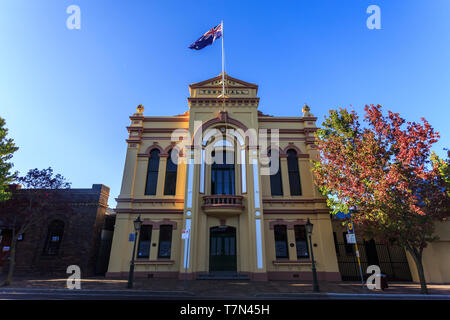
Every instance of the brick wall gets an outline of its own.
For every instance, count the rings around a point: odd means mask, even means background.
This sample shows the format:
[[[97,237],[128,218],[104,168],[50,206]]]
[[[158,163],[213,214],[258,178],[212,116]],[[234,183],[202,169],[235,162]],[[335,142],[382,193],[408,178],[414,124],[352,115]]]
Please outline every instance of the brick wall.
[[[54,202],[39,211],[39,220],[24,235],[23,240],[17,242],[15,275],[31,274],[50,275],[65,274],[68,265],[80,265],[82,276],[94,275],[97,262],[101,231],[106,210],[109,193],[109,188],[103,185],[94,184],[91,189],[71,189],[58,191],[59,195]],[[0,225],[11,228],[15,216],[17,225],[26,217],[27,200],[27,189],[14,190],[12,199],[0,205]],[[48,256],[43,254],[48,232],[48,226],[54,219],[64,221],[64,231],[57,255]],[[39,192],[53,194],[53,190],[39,190]],[[5,264],[6,269],[9,264]]]

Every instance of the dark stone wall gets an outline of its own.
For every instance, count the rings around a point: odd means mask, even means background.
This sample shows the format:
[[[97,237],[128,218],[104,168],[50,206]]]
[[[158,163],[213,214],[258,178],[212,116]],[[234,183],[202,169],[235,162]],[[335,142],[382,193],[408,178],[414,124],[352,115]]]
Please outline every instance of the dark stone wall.
[[[70,189],[58,191],[58,195],[53,203],[50,199],[49,205],[39,211],[39,218],[32,228],[24,233],[23,240],[17,242],[16,262],[15,275],[37,274],[42,275],[53,275],[66,274],[68,265],[78,265],[81,269],[82,277],[94,275],[97,262],[101,231],[106,211],[109,194],[109,188],[103,185],[94,184],[91,189]],[[23,189],[14,191],[12,199],[0,205],[0,229],[11,228],[15,217],[17,226],[27,217],[27,193],[31,190]],[[55,219],[64,221],[64,231],[58,253],[54,256],[47,256],[43,254],[48,231],[48,224]],[[38,192],[52,196],[53,190],[39,190]],[[6,269],[9,264],[5,264]]]

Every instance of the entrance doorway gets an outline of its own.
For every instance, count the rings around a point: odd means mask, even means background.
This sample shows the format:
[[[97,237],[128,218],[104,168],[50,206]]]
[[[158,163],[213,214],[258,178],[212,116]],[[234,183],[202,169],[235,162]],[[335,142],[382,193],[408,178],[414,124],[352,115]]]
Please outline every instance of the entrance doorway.
[[[216,227],[210,227],[210,250],[209,271],[212,272],[222,272],[220,271],[237,272],[236,246],[236,228],[228,226],[220,226]]]

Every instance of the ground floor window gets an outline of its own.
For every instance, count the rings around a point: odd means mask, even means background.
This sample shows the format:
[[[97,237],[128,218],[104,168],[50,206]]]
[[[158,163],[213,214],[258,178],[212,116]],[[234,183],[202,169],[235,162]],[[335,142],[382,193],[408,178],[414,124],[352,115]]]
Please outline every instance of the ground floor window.
[[[171,253],[172,232],[172,226],[170,225],[162,225],[160,228],[159,247],[158,254],[158,258],[165,258],[170,259]]]
[[[289,258],[288,251],[287,234],[287,230],[286,225],[275,225],[274,228],[275,244],[276,258]]]
[[[137,257],[140,258],[149,258],[150,254],[151,240],[152,229],[152,225],[142,225],[141,228],[139,237],[139,241]]]
[[[296,244],[297,258],[308,258],[309,256],[308,246],[306,234],[306,230],[304,225],[295,225],[294,227]]]

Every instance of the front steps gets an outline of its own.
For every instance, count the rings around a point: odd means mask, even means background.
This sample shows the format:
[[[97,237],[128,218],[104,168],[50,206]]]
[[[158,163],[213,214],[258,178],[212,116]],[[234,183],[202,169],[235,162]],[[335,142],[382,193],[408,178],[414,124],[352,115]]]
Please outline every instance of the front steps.
[[[198,275],[196,279],[199,280],[250,280],[248,275],[244,274],[240,274],[236,272],[211,272],[207,274],[202,274]]]

